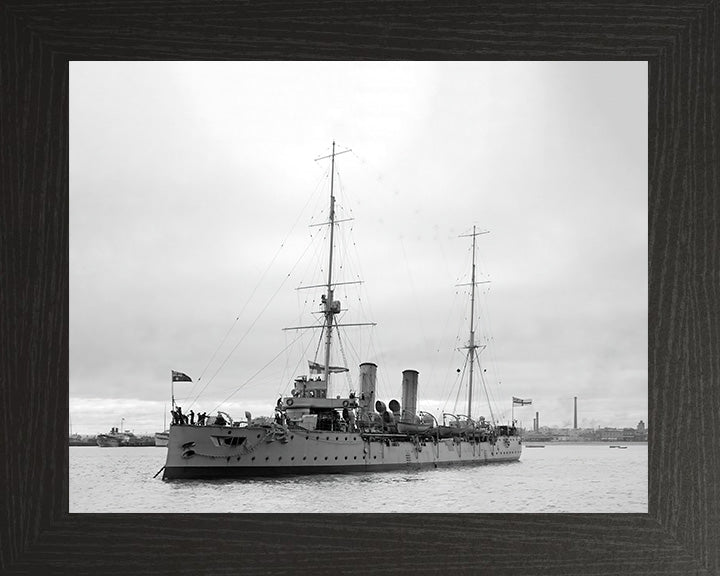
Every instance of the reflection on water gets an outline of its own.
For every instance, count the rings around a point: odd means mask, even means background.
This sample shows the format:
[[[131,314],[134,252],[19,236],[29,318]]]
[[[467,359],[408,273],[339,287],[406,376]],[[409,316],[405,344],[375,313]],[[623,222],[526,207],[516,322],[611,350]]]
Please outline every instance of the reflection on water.
[[[301,476],[264,479],[162,481],[152,476],[164,465],[165,449],[152,447],[127,448],[70,447],[70,512],[223,512],[234,513],[257,512],[409,512],[538,513],[545,512],[646,513],[648,505],[647,444],[628,444],[627,450],[610,450],[607,444],[551,444],[542,449],[524,449],[521,461],[473,467],[442,468],[417,471],[394,471],[363,474]]]

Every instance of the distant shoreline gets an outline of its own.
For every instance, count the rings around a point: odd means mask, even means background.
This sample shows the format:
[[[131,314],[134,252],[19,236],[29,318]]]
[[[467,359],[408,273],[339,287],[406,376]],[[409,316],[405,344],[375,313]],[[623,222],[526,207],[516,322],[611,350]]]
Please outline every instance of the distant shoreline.
[[[607,445],[624,445],[643,444],[647,445],[649,441],[625,440],[599,441],[589,440],[574,440],[570,441],[560,440],[533,440],[523,439],[523,444],[559,445],[578,444]]]
[[[586,441],[534,440],[530,440],[524,439],[522,444],[529,445],[529,444],[536,445],[609,445],[647,445],[648,441]],[[121,448],[156,447],[165,448],[167,446],[157,446],[153,444],[136,444],[132,445],[124,445],[116,447]],[[69,447],[98,447],[96,443],[70,443]]]

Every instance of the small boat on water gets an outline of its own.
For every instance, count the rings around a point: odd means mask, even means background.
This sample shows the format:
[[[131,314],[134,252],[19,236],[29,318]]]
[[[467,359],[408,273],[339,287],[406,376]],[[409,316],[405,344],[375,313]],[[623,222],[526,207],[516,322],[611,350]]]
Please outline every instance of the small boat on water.
[[[545,446],[546,445],[541,445],[525,444],[525,448],[544,448]]]
[[[469,371],[467,416],[446,414],[441,425],[430,413],[417,411],[418,373],[415,369],[402,372],[402,403],[392,399],[388,405],[376,399],[377,364],[365,361],[359,365],[357,391],[333,391],[332,375],[349,371],[347,367],[332,365],[331,348],[341,327],[367,325],[372,323],[340,324],[337,317],[343,310],[341,302],[335,299],[335,286],[357,282],[338,282],[333,277],[334,230],[344,220],[336,218],[334,188],[335,159],[337,155],[333,141],[330,170],[330,198],[328,218],[328,247],[327,282],[310,288],[323,288],[320,309],[321,322],[288,330],[320,329],[320,335],[315,360],[308,361],[309,373],[295,377],[290,394],[277,400],[274,419],[253,419],[247,411],[245,420],[235,420],[225,412],[202,420],[202,425],[193,425],[177,419],[171,424],[163,480],[234,477],[256,477],[286,474],[340,473],[427,468],[458,464],[475,465],[519,460],[522,452],[522,440],[515,426],[471,419],[474,365],[479,362],[478,350],[485,347],[476,344],[474,322],[476,237],[485,232],[472,231],[472,254],[470,337],[466,348]],[[191,380],[186,374],[173,372],[186,381]]]

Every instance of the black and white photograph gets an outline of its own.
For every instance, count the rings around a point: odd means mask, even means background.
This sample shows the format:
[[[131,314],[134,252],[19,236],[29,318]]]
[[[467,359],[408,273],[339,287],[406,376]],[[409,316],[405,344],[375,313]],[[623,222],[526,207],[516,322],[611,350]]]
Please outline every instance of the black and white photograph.
[[[648,330],[648,65],[645,61],[369,62],[145,62],[73,61],[69,67],[69,507],[70,513],[367,513],[648,513]]]

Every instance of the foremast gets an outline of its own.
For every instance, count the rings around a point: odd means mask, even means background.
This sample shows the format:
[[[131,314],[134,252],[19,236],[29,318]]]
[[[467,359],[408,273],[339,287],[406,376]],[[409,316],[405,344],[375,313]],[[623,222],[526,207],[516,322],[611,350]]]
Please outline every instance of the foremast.
[[[330,375],[336,372],[348,372],[348,367],[331,366],[330,361],[334,328],[349,326],[374,326],[375,322],[338,324],[334,317],[342,311],[341,302],[334,300],[334,287],[340,285],[361,283],[361,281],[337,282],[333,280],[334,231],[337,224],[351,219],[336,219],[334,190],[335,156],[352,151],[348,149],[336,152],[336,145],[333,140],[331,154],[314,159],[315,161],[331,158],[329,215],[328,222],[321,224],[315,224],[311,226],[330,225],[328,257],[328,272],[326,284],[299,287],[298,289],[325,288],[325,293],[321,297],[323,320],[322,324],[286,328],[283,330],[300,330],[322,328],[320,339],[322,343],[323,334],[325,339],[324,352],[324,365],[320,366],[315,362],[311,362],[311,373],[317,370],[316,374],[322,374],[322,378],[326,392],[328,392]]]
[[[329,252],[327,289],[324,305],[325,358],[324,367],[324,380],[329,386],[330,362],[330,357],[332,338],[332,330],[335,316],[339,311],[340,306],[335,306],[333,284],[332,285],[335,214],[334,179],[335,149],[335,144],[334,140],[332,144],[331,165],[330,198],[329,221],[330,228],[329,243]]]

